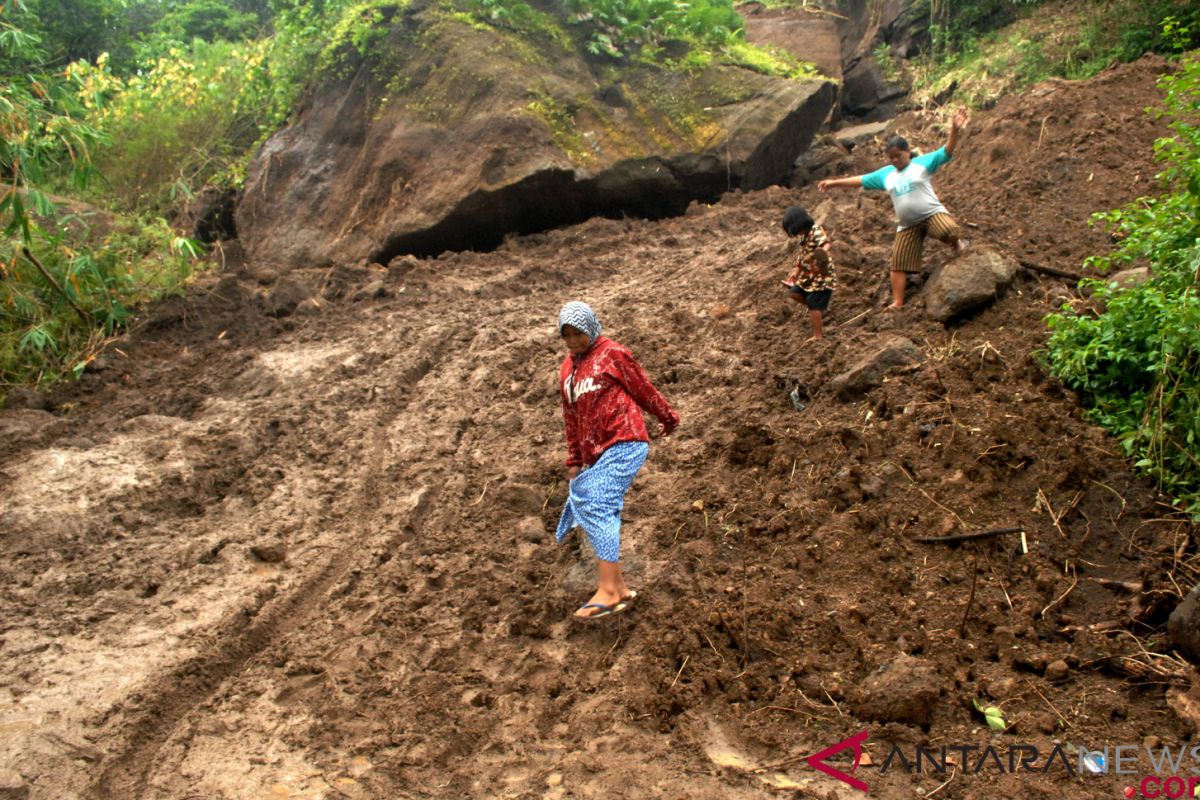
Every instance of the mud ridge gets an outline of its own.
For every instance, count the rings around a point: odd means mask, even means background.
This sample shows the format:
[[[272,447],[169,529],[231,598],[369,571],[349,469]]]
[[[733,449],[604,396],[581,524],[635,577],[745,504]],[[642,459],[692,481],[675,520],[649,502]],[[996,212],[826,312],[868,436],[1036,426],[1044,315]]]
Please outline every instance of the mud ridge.
[[[154,755],[169,738],[169,733],[193,710],[213,695],[219,685],[242,671],[248,663],[288,631],[304,627],[305,621],[320,608],[320,602],[343,579],[378,557],[371,552],[364,552],[356,543],[362,538],[347,530],[350,543],[333,554],[316,575],[284,599],[236,613],[211,634],[212,654],[183,663],[141,692],[154,700],[125,714],[135,722],[123,723],[125,746],[90,788],[98,799],[113,800],[144,796],[147,774],[156,766]],[[402,393],[399,403],[380,412],[373,427],[379,434],[363,462],[368,466],[351,519],[363,519],[355,528],[370,530],[372,519],[381,513],[379,499],[385,453],[391,445],[385,434],[392,423],[406,410],[411,396]],[[396,388],[411,390],[432,371],[443,356],[449,343],[443,338],[401,375]],[[423,492],[399,532],[383,543],[383,551],[391,551],[396,543],[418,532],[438,490],[434,486]],[[243,627],[249,619],[257,620],[250,628]]]

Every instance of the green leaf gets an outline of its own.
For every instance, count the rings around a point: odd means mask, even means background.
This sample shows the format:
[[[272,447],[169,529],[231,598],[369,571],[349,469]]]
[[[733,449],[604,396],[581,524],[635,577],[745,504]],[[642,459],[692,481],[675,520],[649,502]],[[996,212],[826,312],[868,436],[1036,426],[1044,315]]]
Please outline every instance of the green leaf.
[[[1001,732],[1007,730],[1008,726],[1004,719],[1003,713],[1001,709],[995,706],[983,707],[977,699],[972,700],[975,709],[983,715],[989,727],[993,730]]]

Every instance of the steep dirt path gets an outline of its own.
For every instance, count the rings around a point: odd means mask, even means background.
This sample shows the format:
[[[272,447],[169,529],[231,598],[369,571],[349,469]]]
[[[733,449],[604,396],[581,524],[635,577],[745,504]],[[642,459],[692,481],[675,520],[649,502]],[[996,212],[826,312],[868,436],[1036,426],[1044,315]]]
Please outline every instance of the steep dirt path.
[[[306,276],[334,298],[281,321],[263,315],[253,269],[211,281],[186,300],[164,306],[68,398],[65,414],[4,413],[3,616],[0,776],[32,798],[732,797],[859,796],[795,760],[866,728],[875,767],[893,746],[1006,743],[1182,743],[1190,734],[1169,709],[1161,683],[1128,680],[1113,658],[1154,652],[1163,609],[1143,608],[1092,578],[1141,581],[1161,598],[1197,578],[1190,528],[1167,513],[1029,355],[1044,339],[1041,317],[1073,293],[1065,283],[1028,274],[994,307],[951,329],[924,319],[919,304],[898,316],[881,315],[891,211],[885,199],[838,194],[824,207],[838,244],[839,281],[826,342],[804,346],[806,321],[781,297],[778,220],[788,203],[820,204],[813,190],[744,193],[665,222],[605,220],[511,241],[495,252],[399,262],[361,299],[350,299],[380,273],[346,269]],[[938,178],[942,199],[986,243],[1071,268],[1105,241],[1085,218],[1145,190],[1154,128],[1134,118],[1080,139],[1088,114],[1151,104],[1156,62],[1141,62],[1086,85],[1058,84],[976,117],[960,158]],[[554,547],[551,532],[566,489],[555,377],[562,350],[552,326],[559,305],[575,296],[589,300],[612,336],[631,347],[685,419],[676,436],[656,443],[628,503],[622,558],[640,597],[635,611],[594,626],[570,623],[593,578],[574,545]],[[1117,797],[1122,778],[1045,774],[914,775],[863,768],[874,796],[911,798],[915,787],[945,797]],[[898,334],[917,344],[926,361],[851,403],[831,397],[829,379]],[[888,668],[914,670],[930,691],[906,722],[876,723],[861,689]],[[1028,555],[1009,537],[956,549],[914,543],[913,537],[1014,525],[1026,529]],[[970,699],[1001,704],[1014,730],[990,738]],[[897,122],[924,149],[945,136],[930,117]],[[880,157],[871,147],[851,155],[864,171]],[[809,398],[799,413],[786,396],[798,386]]]

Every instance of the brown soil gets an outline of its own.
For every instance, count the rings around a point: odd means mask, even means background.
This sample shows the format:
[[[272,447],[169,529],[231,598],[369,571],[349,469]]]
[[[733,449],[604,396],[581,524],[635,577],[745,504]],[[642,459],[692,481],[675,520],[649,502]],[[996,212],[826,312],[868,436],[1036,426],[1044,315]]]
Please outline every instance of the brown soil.
[[[891,213],[886,196],[829,195],[839,274],[826,341],[806,346],[807,322],[783,297],[778,220],[788,203],[821,204],[814,188],[736,194],[663,222],[604,220],[509,241],[497,251],[398,261],[392,268],[292,273],[321,292],[284,319],[264,314],[269,271],[231,267],[154,310],[48,412],[14,409],[1,414],[4,536],[0,782],[14,798],[737,798],[862,796],[798,759],[866,729],[871,764],[857,770],[876,797],[909,798],[938,789],[938,798],[1119,797],[1128,775],[1082,779],[1058,767],[1041,774],[879,772],[891,746],[1010,745],[1184,743],[1193,733],[1168,707],[1164,675],[1180,667],[1157,636],[1191,570],[1192,531],[1129,473],[1110,438],[1083,419],[1077,400],[1036,365],[1045,315],[1074,292],[1069,283],[1025,271],[996,305],[950,329],[923,319],[918,295],[901,315],[883,315]],[[1068,270],[1109,243],[1086,219],[1152,189],[1154,125],[1140,110],[1154,102],[1158,60],[1143,60],[1082,84],[1051,83],[973,117],[960,157],[937,177],[941,197],[979,243]],[[555,391],[557,307],[571,297],[591,301],[611,336],[631,347],[684,417],[678,433],[656,443],[628,501],[622,559],[639,597],[631,612],[589,625],[570,621],[594,579],[574,544],[556,548],[551,532],[564,496],[564,445]],[[830,397],[828,380],[899,333],[917,343],[927,360],[850,404]],[[1023,526],[1029,553],[1014,533],[955,547],[914,542],[915,537]],[[896,123],[923,150],[943,141],[941,123],[915,114]],[[991,734],[971,700],[1000,706],[1013,729]],[[878,146],[852,153],[855,171],[879,164]],[[1146,595],[1125,594],[1094,579],[1142,582]],[[801,412],[787,398],[795,387],[808,396]],[[929,267],[948,255],[931,245]]]

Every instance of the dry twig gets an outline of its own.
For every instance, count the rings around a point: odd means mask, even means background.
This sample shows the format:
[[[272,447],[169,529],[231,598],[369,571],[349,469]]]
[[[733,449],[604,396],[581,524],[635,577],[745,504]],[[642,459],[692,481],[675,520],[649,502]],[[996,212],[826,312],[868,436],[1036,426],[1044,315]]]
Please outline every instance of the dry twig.
[[[685,654],[683,661],[672,683],[668,688],[673,688],[678,681],[690,657],[690,654]]]
[[[1063,601],[1077,586],[1079,581],[1076,573],[1072,565],[1071,570],[1073,581],[1070,587],[1041,611],[1040,617],[1044,619],[1049,611]]]
[[[966,627],[971,607],[974,599],[978,572],[978,552],[976,552],[972,567],[972,579],[969,596],[965,608],[959,631],[960,638],[966,638]]]

